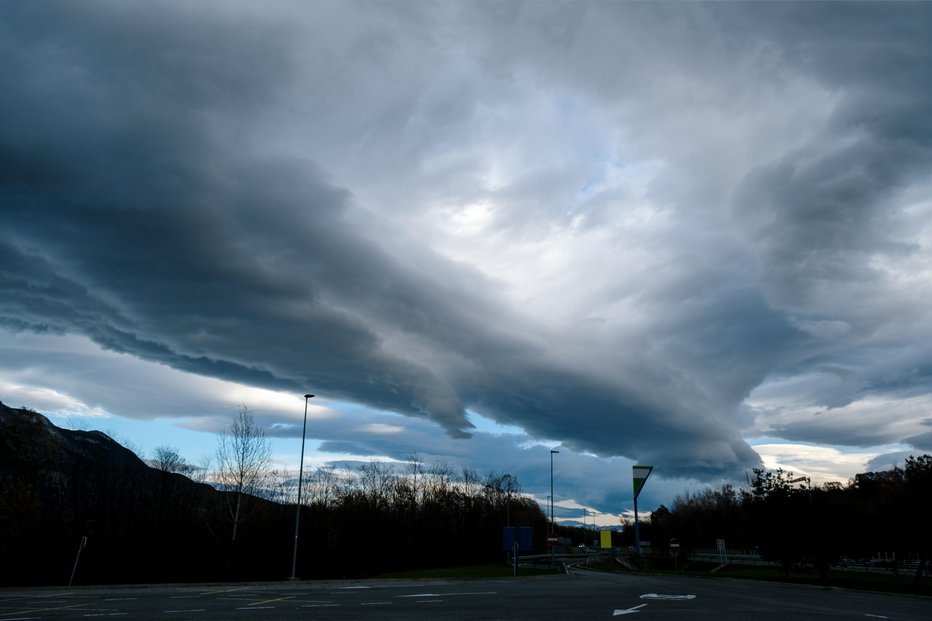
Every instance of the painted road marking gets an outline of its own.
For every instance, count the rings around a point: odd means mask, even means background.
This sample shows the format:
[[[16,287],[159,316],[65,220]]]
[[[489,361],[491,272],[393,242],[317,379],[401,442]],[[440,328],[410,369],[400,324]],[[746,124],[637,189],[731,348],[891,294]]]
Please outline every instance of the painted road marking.
[[[887,616],[870,614],[865,614],[865,616],[875,618],[885,619],[889,618]]]
[[[237,610],[264,610],[275,609],[275,606],[251,606],[249,605],[244,607],[238,607]]]
[[[248,606],[258,606],[264,604],[292,599],[296,596],[284,596],[278,598],[270,599],[253,603]]]
[[[641,599],[656,600],[663,600],[674,601],[691,600],[697,597],[689,594],[685,595],[663,594],[652,593],[644,594],[640,596]]]
[[[316,603],[314,604],[307,604],[300,606],[303,608],[308,608],[329,607],[338,607],[340,604],[332,603]]]
[[[211,595],[225,593],[230,593],[245,590],[250,587],[243,586],[245,587],[234,588],[230,589],[214,590],[203,591],[200,595]]]
[[[52,593],[45,595],[40,595],[34,596],[38,599],[43,599],[47,600],[47,598],[56,597],[60,597],[76,595],[78,592],[55,592],[57,593]],[[60,601],[66,601],[65,599]]]
[[[163,613],[166,614],[179,614],[199,612],[205,612],[207,609],[179,609],[175,610],[164,610]]]
[[[5,613],[8,614],[30,614],[70,609],[91,606],[90,602],[81,603],[65,606],[61,606],[45,608],[37,608],[19,611],[12,613]]]
[[[371,606],[390,605],[393,603],[389,601],[380,601],[378,602],[364,602],[359,605],[364,606]]]
[[[639,609],[648,605],[646,604],[642,604],[628,609],[615,609],[613,616],[620,616],[629,614],[633,614],[639,612],[638,608]]]

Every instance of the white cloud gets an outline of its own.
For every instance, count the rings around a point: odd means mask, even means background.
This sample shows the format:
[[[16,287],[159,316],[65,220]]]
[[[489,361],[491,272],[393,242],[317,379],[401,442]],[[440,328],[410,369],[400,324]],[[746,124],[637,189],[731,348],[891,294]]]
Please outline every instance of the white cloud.
[[[845,484],[857,474],[870,471],[870,461],[885,452],[882,446],[870,452],[865,451],[849,452],[830,447],[784,443],[779,444],[753,444],[754,448],[762,457],[765,468],[772,470],[781,469],[796,476],[809,477],[813,486],[830,482],[840,482]]]

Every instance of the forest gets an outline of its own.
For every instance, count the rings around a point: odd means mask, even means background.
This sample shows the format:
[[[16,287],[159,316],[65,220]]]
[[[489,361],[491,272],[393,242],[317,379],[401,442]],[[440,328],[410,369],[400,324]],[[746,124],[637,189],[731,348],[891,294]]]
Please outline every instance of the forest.
[[[506,561],[502,545],[502,526],[528,526],[533,529],[535,550],[546,551],[547,516],[533,499],[523,494],[517,477],[503,472],[478,473],[473,468],[439,463],[426,464],[415,452],[402,464],[372,461],[350,470],[327,467],[304,472],[300,504],[296,477],[271,470],[269,441],[245,407],[219,438],[212,468],[191,466],[170,447],[160,447],[148,463],[101,432],[60,429],[36,412],[0,405],[0,585],[91,584],[286,579],[294,568],[301,579],[370,577],[391,571]],[[667,507],[659,506],[640,524],[641,540],[653,542],[644,554],[667,557],[669,539],[680,540],[682,561],[688,561],[691,552],[725,540],[728,547],[752,550],[789,572],[808,567],[824,576],[841,562],[857,562],[883,551],[897,560],[919,560],[916,582],[926,567],[930,550],[928,498],[932,497],[932,456],[909,457],[901,468],[860,474],[845,484],[813,485],[784,471],[755,470],[741,489],[728,485],[680,495]],[[556,533],[574,544],[593,541],[594,532],[557,525]],[[623,550],[634,543],[632,527],[614,534],[613,545]],[[297,559],[293,558],[297,507],[301,505]]]
[[[745,487],[737,489],[729,485],[678,496],[669,507],[661,506],[651,514],[648,524],[642,526],[643,536],[662,543],[676,537],[680,542],[685,556],[697,548],[714,548],[717,540],[725,540],[728,548],[756,551],[762,558],[778,564],[786,574],[801,569],[813,569],[824,579],[832,568],[843,563],[861,563],[880,554],[889,559],[894,569],[904,561],[918,561],[914,579],[916,584],[927,567],[932,544],[930,532],[929,500],[932,496],[932,455],[909,456],[903,465],[888,470],[858,474],[850,482],[813,485],[808,480],[783,471],[754,470]]]

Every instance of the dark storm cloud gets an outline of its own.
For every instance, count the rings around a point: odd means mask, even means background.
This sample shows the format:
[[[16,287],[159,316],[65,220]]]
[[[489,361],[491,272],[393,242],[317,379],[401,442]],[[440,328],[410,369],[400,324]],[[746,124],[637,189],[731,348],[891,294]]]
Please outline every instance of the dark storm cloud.
[[[905,439],[905,441],[914,447],[920,452],[932,454],[932,431],[928,431]],[[922,421],[922,425],[927,428],[932,427],[932,419],[926,419]]]
[[[929,11],[924,5],[699,5],[338,3],[243,5],[33,2],[0,6],[0,216],[0,320],[8,329],[83,334],[104,347],[193,373],[297,392],[308,390],[381,410],[428,418],[456,437],[465,437],[467,407],[577,450],[666,464],[670,476],[737,474],[760,461],[741,436],[756,423],[741,402],[764,382],[831,367],[844,369],[859,381],[812,384],[812,401],[843,405],[880,392],[901,397],[928,393],[925,371],[905,379],[904,368],[927,369],[931,352],[919,344],[903,351],[922,305],[895,285],[886,265],[927,256],[913,234],[909,197],[928,175],[930,91],[922,77],[930,63]],[[506,205],[491,215],[484,238],[547,248],[578,234],[566,277],[537,297],[517,295],[505,275],[449,258],[423,221],[439,208],[484,203]],[[832,422],[774,420],[768,427],[821,440],[859,438],[867,423],[850,427],[841,416]],[[603,235],[604,251],[576,265],[589,248],[585,235]],[[573,309],[569,319],[548,320],[549,306]]]
[[[764,40],[772,41],[794,67],[815,77],[838,98],[826,132],[813,135],[794,149],[749,173],[738,192],[734,210],[756,243],[765,288],[777,304],[793,310],[816,306],[820,291],[845,282],[869,284],[886,278],[870,261],[879,254],[899,258],[915,253],[919,248],[898,238],[897,218],[901,215],[896,203],[899,193],[916,181],[926,179],[932,159],[932,121],[927,113],[932,98],[932,88],[925,77],[932,62],[932,15],[922,3],[903,3],[893,12],[883,3],[855,3],[842,6],[825,4],[758,7],[769,19],[761,20],[756,10],[741,22]],[[854,324],[855,330],[873,330],[884,317],[873,313]]]
[[[94,5],[89,12],[75,6],[41,4],[6,8],[4,45],[7,88],[0,148],[6,176],[3,187],[4,319],[8,326],[85,333],[101,345],[186,370],[259,385],[290,388],[308,383],[385,408],[432,416],[453,432],[465,425],[456,396],[425,367],[382,351],[379,337],[364,321],[321,299],[322,288],[352,298],[374,286],[417,288],[368,242],[355,235],[339,220],[349,196],[322,180],[312,164],[243,156],[234,139],[210,127],[229,123],[256,104],[282,70],[277,50],[235,36],[246,24],[200,24],[208,15],[188,15],[205,29],[172,26],[186,18],[143,8],[143,16],[114,6]],[[41,9],[49,9],[58,21],[49,26]],[[61,13],[76,12],[72,21]]]

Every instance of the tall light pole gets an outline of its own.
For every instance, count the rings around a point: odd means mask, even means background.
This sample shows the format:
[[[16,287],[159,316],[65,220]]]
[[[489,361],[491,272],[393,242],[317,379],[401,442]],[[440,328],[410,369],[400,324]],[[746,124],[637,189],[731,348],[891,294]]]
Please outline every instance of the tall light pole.
[[[554,513],[553,506],[554,502],[553,487],[553,455],[560,452],[557,450],[550,449],[550,485],[551,489],[550,500],[550,532],[552,535],[554,528]]]
[[[307,420],[307,412],[308,400],[315,396],[312,394],[304,394],[305,401],[304,418],[302,433],[301,454],[299,468],[299,475],[297,505],[296,512],[293,560],[292,571],[290,579],[297,580],[296,571],[300,517],[301,509],[301,502],[303,475],[304,452]]]

